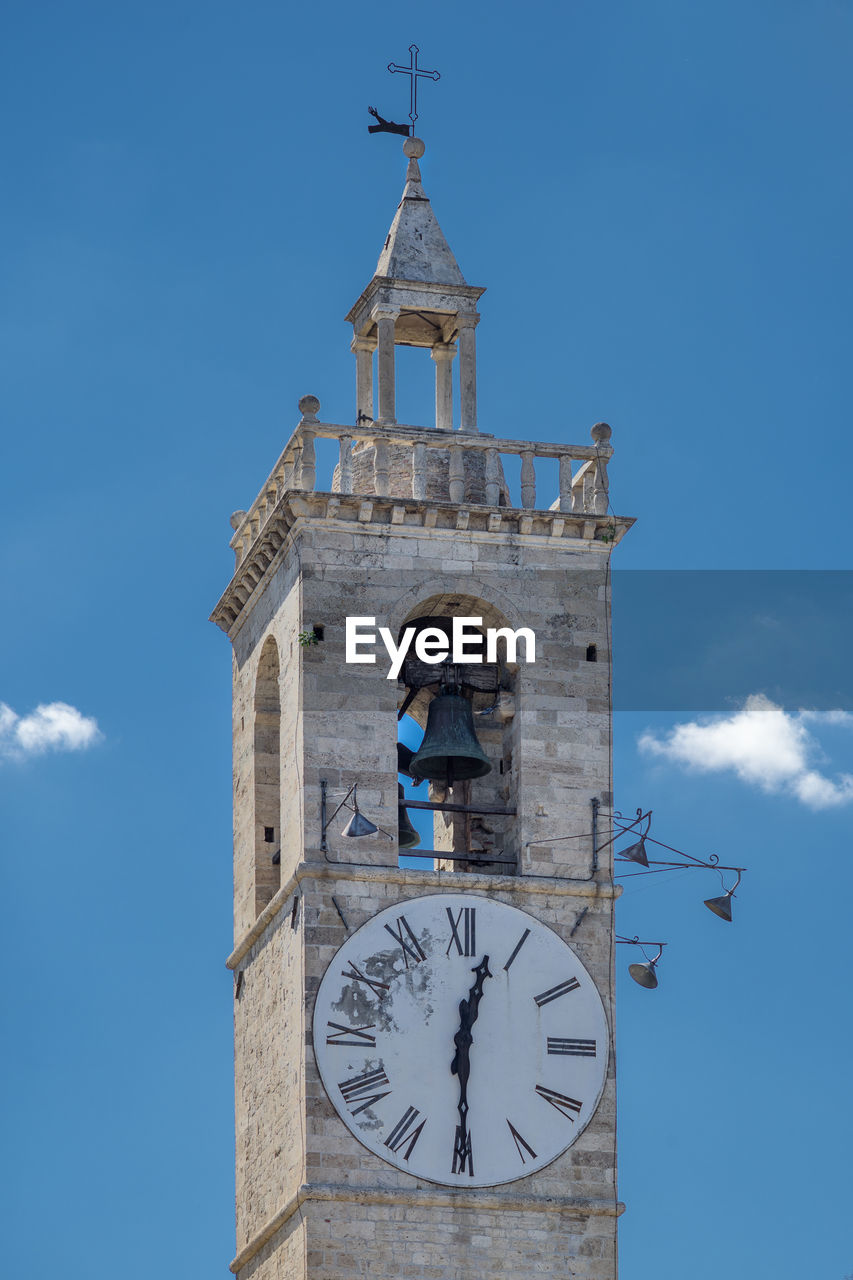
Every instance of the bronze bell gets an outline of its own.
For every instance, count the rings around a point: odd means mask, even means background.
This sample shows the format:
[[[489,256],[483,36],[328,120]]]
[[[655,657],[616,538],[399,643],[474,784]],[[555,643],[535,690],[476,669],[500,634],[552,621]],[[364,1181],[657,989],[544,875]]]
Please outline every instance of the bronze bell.
[[[404,790],[403,785],[398,783],[398,842],[400,848],[413,848],[420,844],[420,835],[411,822],[404,801]]]
[[[459,692],[442,690],[429,704],[427,725],[421,746],[409,764],[411,775],[452,785],[454,781],[466,780],[483,776],[491,771],[491,765],[477,738],[474,728],[471,702]]]

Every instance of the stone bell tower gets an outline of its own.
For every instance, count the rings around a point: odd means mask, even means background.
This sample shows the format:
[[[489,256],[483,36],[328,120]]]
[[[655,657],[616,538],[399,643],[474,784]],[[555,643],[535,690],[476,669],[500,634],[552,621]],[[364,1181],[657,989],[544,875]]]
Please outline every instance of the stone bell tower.
[[[528,440],[519,412],[519,439],[503,439],[479,430],[476,403],[476,330],[481,289],[466,284],[424,191],[419,166],[424,144],[408,137],[406,185],[371,280],[349,313],[358,376],[353,423],[325,423],[316,396],[300,399],[301,418],[252,505],[232,516],[235,574],[211,616],[233,645],[234,873],[235,947],[227,962],[234,975],[237,1162],[237,1252],[230,1269],[244,1280],[404,1280],[547,1276],[610,1280],[616,1275],[616,1136],[612,1027],[614,887],[610,846],[600,847],[611,800],[608,560],[632,520],[613,516],[608,501],[609,426],[597,423],[586,446]],[[413,1173],[401,1148],[392,1086],[354,1107],[352,1079],[326,1090],[312,1041],[312,1017],[324,976],[344,967],[336,952],[387,907],[414,921],[419,901],[443,892],[516,908],[562,939],[598,990],[609,1032],[596,1047],[604,1084],[587,1124],[571,1142],[572,1115],[553,1114],[571,1143],[547,1165],[525,1175],[522,1165],[531,1146],[507,1119],[521,1164],[491,1185],[468,1185],[456,1174]],[[402,710],[424,727],[440,686],[426,665],[408,661],[393,681],[380,646],[374,665],[346,662],[346,618],[371,617],[396,637],[406,625],[465,616],[485,628],[533,629],[536,663],[509,655],[456,673],[489,773],[431,784],[420,806],[433,812],[434,844],[415,870],[399,864],[397,717]],[[395,347],[426,347],[435,365],[435,425],[400,424],[396,420]],[[358,972],[365,989],[342,1010],[325,1045],[375,1043],[359,1011],[409,972],[406,949],[383,979]],[[366,1114],[386,1140],[377,1155],[342,1122],[348,1109]],[[353,840],[342,832],[353,812],[353,786],[369,833]],[[559,480],[555,493],[539,497],[541,461]],[[453,424],[453,371],[460,382],[461,421]],[[554,988],[533,997],[551,1011]],[[509,482],[521,465],[519,499]],[[439,1052],[436,1073],[451,1070]]]

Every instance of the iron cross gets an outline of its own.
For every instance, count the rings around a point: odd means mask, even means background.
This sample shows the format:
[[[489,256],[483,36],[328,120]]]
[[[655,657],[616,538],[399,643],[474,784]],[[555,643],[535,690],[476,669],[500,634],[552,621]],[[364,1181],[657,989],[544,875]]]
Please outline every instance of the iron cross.
[[[410,78],[410,107],[409,118],[411,122],[411,133],[414,137],[415,129],[415,123],[418,118],[417,105],[417,77],[425,77],[437,82],[440,78],[440,74],[436,71],[428,71],[418,67],[418,58],[419,48],[415,43],[409,46],[410,56],[410,66],[402,66],[392,62],[388,64],[388,72],[407,74]]]

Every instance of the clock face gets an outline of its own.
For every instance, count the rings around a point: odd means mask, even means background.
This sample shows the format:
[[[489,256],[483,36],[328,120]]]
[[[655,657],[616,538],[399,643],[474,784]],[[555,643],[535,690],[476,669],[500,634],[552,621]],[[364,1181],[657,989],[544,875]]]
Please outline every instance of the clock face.
[[[313,1029],[315,1055],[324,1087],[344,1123],[361,1142],[388,1163],[419,1178],[447,1185],[490,1186],[529,1175],[554,1160],[576,1139],[596,1110],[606,1075],[610,1031],[596,986],[572,949],[549,928],[521,910],[474,894],[448,893],[418,897],[379,912],[344,942],[324,975],[316,1000]]]

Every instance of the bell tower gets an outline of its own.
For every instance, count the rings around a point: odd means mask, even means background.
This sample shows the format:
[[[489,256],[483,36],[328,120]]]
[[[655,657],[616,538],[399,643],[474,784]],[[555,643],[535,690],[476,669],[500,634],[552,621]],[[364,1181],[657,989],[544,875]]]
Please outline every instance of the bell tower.
[[[612,1049],[614,888],[611,849],[600,840],[611,802],[608,557],[633,521],[612,514],[607,493],[611,428],[599,422],[588,444],[497,438],[476,418],[476,332],[482,288],[467,285],[424,191],[419,165],[425,145],[407,137],[405,188],[371,280],[348,314],[356,363],[356,409],[352,425],[325,422],[316,396],[300,399],[300,419],[251,507],[232,516],[235,573],[212,615],[233,646],[234,871],[235,947],[227,962],[234,975],[237,1162],[237,1251],[230,1269],[243,1280],[403,1280],[546,1276],[612,1280],[616,1273],[615,1069]],[[402,425],[396,418],[395,350],[400,344],[428,349],[435,366],[435,423]],[[427,780],[419,806],[433,815],[433,849],[418,849],[398,803],[400,776]],[[347,660],[351,620],[376,633],[375,662]],[[415,756],[397,740],[401,713],[426,730]],[[379,628],[396,644],[410,637],[394,679]],[[451,651],[455,620],[468,626],[468,661]],[[454,423],[453,375],[460,383],[460,422]]]

